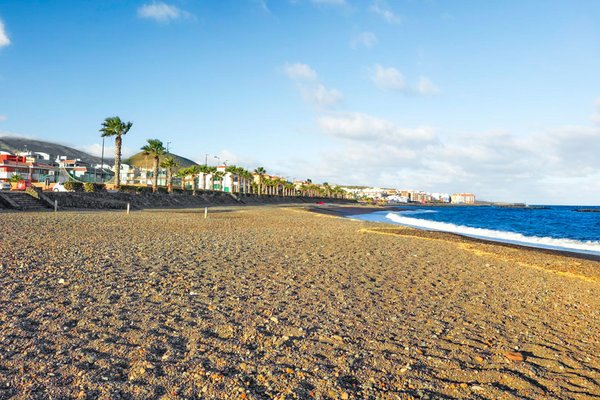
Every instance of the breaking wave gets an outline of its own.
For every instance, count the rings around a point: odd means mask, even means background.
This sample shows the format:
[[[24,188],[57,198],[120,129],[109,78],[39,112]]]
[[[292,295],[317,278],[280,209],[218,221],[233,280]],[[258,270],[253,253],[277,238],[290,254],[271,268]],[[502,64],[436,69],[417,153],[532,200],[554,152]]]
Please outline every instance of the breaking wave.
[[[580,241],[572,239],[544,237],[530,236],[526,236],[519,233],[464,226],[449,223],[406,217],[407,212],[397,213],[390,212],[386,216],[387,219],[395,223],[421,229],[454,233],[475,238],[484,239],[532,247],[579,252],[589,254],[600,255],[600,242],[596,241]]]

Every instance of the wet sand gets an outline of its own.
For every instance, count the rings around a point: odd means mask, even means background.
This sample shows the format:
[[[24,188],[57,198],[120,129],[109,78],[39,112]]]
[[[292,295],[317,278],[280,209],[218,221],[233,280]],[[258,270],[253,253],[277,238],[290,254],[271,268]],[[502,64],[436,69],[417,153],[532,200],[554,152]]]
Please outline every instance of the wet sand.
[[[0,216],[0,399],[62,398],[99,399],[140,398],[338,399],[471,398],[479,399],[600,398],[600,262],[474,241],[457,237],[315,214],[296,207],[255,207],[220,210],[203,219],[203,211],[120,212],[8,213]]]

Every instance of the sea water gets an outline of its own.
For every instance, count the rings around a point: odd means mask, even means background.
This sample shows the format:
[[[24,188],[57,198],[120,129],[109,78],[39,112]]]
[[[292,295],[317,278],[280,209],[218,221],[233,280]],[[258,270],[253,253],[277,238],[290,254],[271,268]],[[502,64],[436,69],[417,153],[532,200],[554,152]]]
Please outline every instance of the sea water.
[[[398,211],[380,211],[367,214],[351,216],[357,219],[403,225],[426,230],[449,232],[471,237],[540,248],[568,251],[600,256],[600,207],[566,206],[545,206],[521,208],[508,208],[492,206],[462,206],[420,207],[398,207]],[[576,210],[594,210],[598,212],[580,212]]]

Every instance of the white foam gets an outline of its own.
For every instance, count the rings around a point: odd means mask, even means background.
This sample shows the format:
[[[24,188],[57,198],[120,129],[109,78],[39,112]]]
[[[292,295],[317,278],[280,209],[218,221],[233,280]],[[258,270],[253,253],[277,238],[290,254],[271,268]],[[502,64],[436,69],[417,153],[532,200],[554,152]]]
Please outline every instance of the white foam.
[[[386,215],[386,218],[396,223],[412,227],[423,229],[455,233],[476,238],[485,239],[527,246],[551,249],[572,251],[600,255],[600,242],[596,241],[579,241],[571,239],[544,237],[526,236],[518,233],[471,227],[442,222],[419,219],[406,217],[400,214],[391,212]]]

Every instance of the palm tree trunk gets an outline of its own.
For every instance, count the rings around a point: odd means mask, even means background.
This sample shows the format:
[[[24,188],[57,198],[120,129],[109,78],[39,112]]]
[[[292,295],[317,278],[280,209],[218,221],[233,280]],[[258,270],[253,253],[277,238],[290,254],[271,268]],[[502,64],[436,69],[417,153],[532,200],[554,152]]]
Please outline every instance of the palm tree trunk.
[[[168,193],[172,193],[172,168],[169,167],[167,170],[167,189]]]
[[[195,196],[196,196],[196,175],[192,175],[192,195]]]
[[[159,161],[159,157],[154,157],[153,174],[153,184],[152,189],[153,193],[156,193],[158,188],[158,181]]]
[[[115,173],[115,185],[116,189],[120,189],[120,177],[121,159],[121,155],[122,139],[120,135],[116,135],[115,138],[115,161],[114,165]]]

